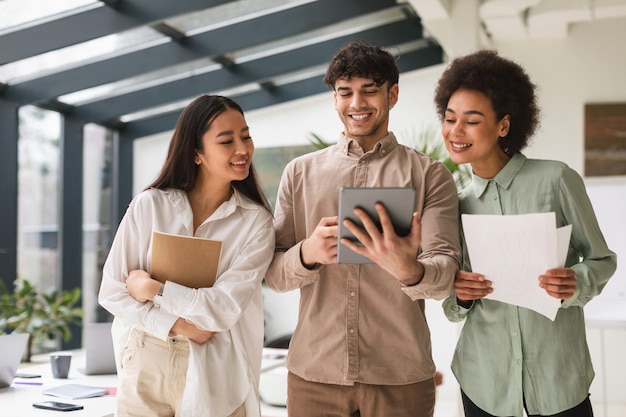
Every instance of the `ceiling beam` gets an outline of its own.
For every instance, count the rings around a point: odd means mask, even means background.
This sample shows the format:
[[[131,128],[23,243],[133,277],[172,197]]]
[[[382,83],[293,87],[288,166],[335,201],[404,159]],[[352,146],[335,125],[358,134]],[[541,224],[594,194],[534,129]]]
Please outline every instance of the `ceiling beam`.
[[[421,26],[417,17],[392,23],[358,33],[348,35],[240,64],[228,69],[222,69],[192,76],[120,95],[74,108],[73,115],[87,122],[110,124],[115,118],[149,108],[186,99],[204,93],[223,90],[255,82],[261,82],[281,75],[304,70],[308,68],[327,64],[337,50],[351,40],[360,39],[386,47],[414,41],[421,38]]]
[[[137,27],[182,14],[205,9],[234,1],[235,0],[187,0],[165,1],[143,0],[124,0],[116,3],[115,8],[107,4],[101,7],[92,8],[54,20],[0,35],[0,65],[34,56],[51,51]]]
[[[318,29],[366,14],[397,7],[395,0],[343,0],[339,3],[335,0],[319,0],[317,1],[213,30],[185,38],[182,42],[170,42],[157,45],[134,52],[87,64],[78,67],[11,86],[4,93],[3,97],[20,104],[36,104],[48,100],[52,100],[62,95],[137,76],[143,73],[202,58],[212,57],[274,41]]]
[[[321,93],[330,91],[323,81],[323,76],[316,76],[288,84],[275,86],[271,89],[265,89],[237,96],[230,96],[238,102],[246,112]],[[166,113],[152,118],[129,123],[121,127],[126,137],[138,138],[173,130],[180,115],[180,110]],[[402,54],[396,61],[401,73],[423,68],[441,63],[443,58],[443,51],[441,47],[434,44],[424,48]]]

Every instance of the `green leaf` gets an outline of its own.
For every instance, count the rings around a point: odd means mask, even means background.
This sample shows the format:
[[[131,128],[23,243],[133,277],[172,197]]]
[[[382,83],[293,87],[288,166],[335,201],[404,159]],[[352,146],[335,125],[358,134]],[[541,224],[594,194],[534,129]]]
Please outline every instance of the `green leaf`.
[[[31,334],[30,343],[40,343],[47,339],[53,340],[59,337],[66,341],[70,341],[72,335],[70,326],[73,324],[80,325],[82,321],[83,311],[81,307],[75,305],[80,302],[81,296],[80,288],[69,290],[40,293],[35,286],[25,279],[21,278],[15,281],[15,287],[13,293],[7,291],[4,285],[0,286],[0,333],[13,331],[23,333],[27,332]]]

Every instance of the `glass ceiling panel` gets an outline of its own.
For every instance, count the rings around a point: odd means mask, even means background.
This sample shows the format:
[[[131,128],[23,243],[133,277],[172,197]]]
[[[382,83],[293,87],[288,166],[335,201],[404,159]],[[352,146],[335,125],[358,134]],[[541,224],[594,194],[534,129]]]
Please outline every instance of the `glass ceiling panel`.
[[[317,30],[304,33],[277,41],[226,54],[239,64],[274,54],[321,42],[332,38],[342,36],[381,25],[401,20],[405,17],[400,9],[398,8],[352,19]],[[222,66],[208,58],[204,58],[143,74],[139,76],[73,93],[59,97],[59,101],[71,105],[83,105],[87,103],[169,82],[220,69]],[[253,3],[258,6],[263,3],[266,7],[270,3],[275,7],[289,3],[293,5],[301,2],[278,0],[250,0],[242,3]],[[278,85],[286,83],[279,76],[270,80]],[[304,69],[302,73],[324,73],[316,69]],[[227,9],[223,7],[221,12],[234,13],[233,7]],[[252,18],[249,14],[245,18]],[[178,22],[177,27],[181,29]]]
[[[92,88],[79,91],[59,97],[59,101],[71,105],[83,105],[94,101],[132,92],[173,81],[186,78],[220,69],[223,65],[215,63],[212,59],[207,58],[186,62],[182,64],[171,66],[164,69],[152,71],[138,76],[125,79],[117,82],[106,84]]]
[[[0,30],[0,35],[13,30],[20,29],[25,25],[29,25],[33,23],[42,23],[42,21],[56,19],[69,13],[73,13],[85,6],[99,7],[103,5],[97,0],[2,0],[0,3]]]
[[[124,123],[132,122],[160,115],[166,113],[178,111],[182,110],[186,106],[197,96],[194,96],[159,106],[154,107],[141,111],[121,116],[120,121]],[[256,83],[250,83],[245,85],[234,87],[229,89],[207,92],[206,94],[222,95],[236,99],[237,96],[254,92],[254,91],[258,91],[262,88]]]
[[[177,28],[188,36],[192,36],[201,33],[230,25],[253,18],[298,6],[303,4],[310,3],[316,0],[240,0],[211,8],[206,10],[187,14],[166,20],[167,23]]]
[[[143,48],[165,42],[169,42],[170,38],[163,35],[149,27],[141,27],[96,39],[49,52],[0,66],[0,82],[8,84],[17,84],[42,76],[94,62],[114,56],[122,55]],[[0,0],[0,6],[6,0]]]
[[[258,59],[275,54],[297,49],[303,47],[339,37],[348,35],[369,29],[402,20],[406,18],[401,9],[396,9],[386,10],[351,19],[316,30],[306,32],[290,37],[281,39],[277,41],[237,51],[228,55],[235,63],[239,64]]]

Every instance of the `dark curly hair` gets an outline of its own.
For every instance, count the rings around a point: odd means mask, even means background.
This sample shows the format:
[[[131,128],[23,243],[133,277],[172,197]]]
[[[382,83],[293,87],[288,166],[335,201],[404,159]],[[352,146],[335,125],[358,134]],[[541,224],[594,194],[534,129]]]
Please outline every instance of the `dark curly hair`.
[[[524,69],[518,64],[508,59],[499,56],[497,52],[492,50],[482,50],[454,59],[444,72],[438,82],[435,92],[434,100],[438,116],[443,123],[445,117],[445,113],[449,100],[453,93],[460,89],[474,90],[480,92],[490,99],[492,107],[499,121],[506,115],[510,115],[510,126],[508,136],[499,139],[499,144],[509,156],[519,152],[527,146],[531,137],[539,127],[540,119],[540,111],[535,93],[536,87]]]
[[[329,65],[325,76],[324,81],[330,88],[334,90],[336,81],[340,79],[350,79],[354,77],[369,78],[380,86],[387,82],[389,88],[398,83],[399,77],[399,71],[394,58],[391,54],[374,45],[369,44],[365,42],[356,40],[350,42],[339,50],[332,59]]]

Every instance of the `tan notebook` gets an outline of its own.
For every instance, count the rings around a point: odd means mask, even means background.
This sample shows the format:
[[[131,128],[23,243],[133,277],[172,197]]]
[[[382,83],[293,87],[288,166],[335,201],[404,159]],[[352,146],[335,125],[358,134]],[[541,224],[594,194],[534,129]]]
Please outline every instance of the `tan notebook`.
[[[216,280],[221,253],[222,242],[203,238],[176,235],[159,232],[153,232],[151,271],[151,276],[161,282],[172,281],[190,288],[203,288],[212,286]]]

